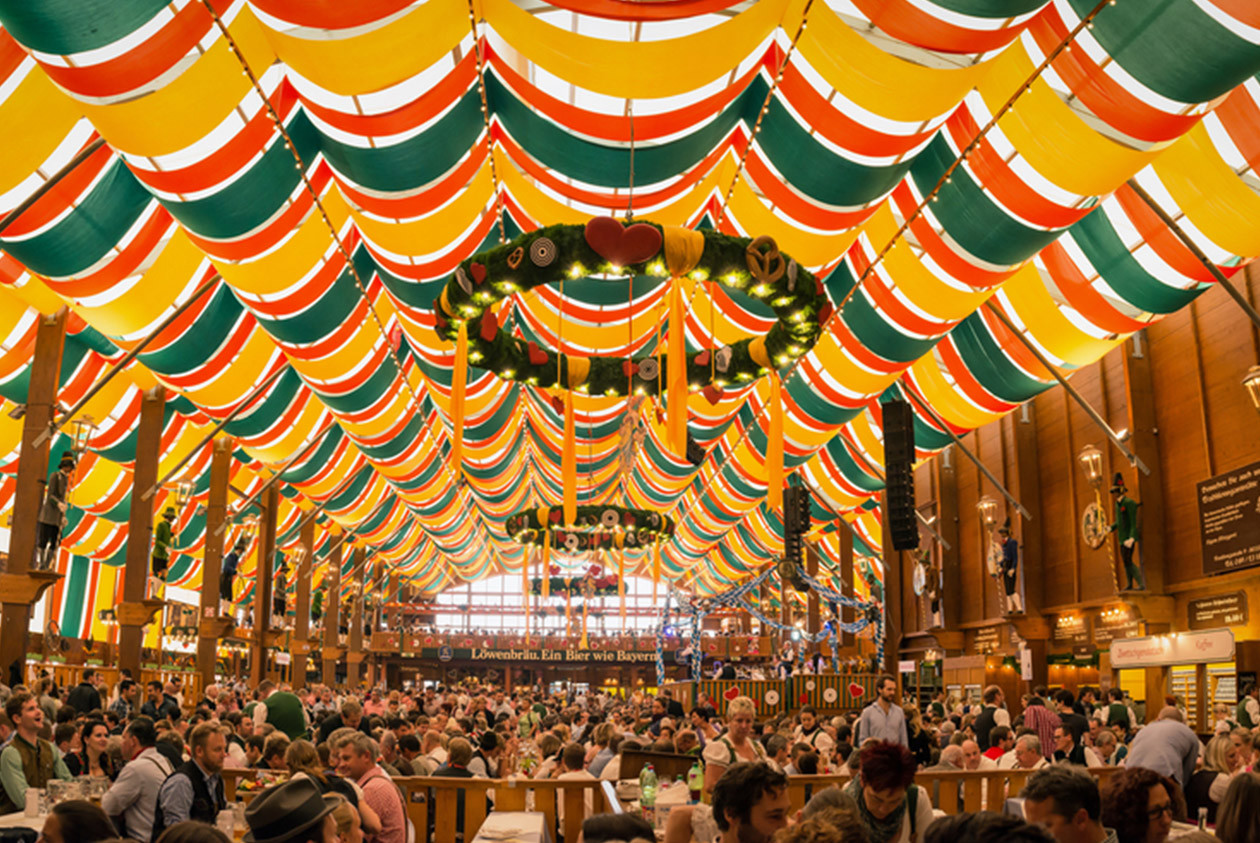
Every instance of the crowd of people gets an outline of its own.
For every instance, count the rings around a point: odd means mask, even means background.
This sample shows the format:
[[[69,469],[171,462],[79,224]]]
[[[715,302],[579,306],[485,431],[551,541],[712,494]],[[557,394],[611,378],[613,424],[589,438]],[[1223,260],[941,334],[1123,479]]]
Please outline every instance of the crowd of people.
[[[137,683],[128,677],[105,689],[99,674],[87,669],[79,686],[59,690],[48,677],[30,687],[0,688],[0,815],[23,810],[27,790],[81,775],[102,782],[100,804],[77,800],[59,803],[44,824],[43,839],[51,843],[124,839],[170,843],[221,842],[213,826],[226,810],[224,769],[255,769],[282,782],[259,793],[245,811],[251,842],[396,843],[425,838],[429,829],[412,829],[397,777],[488,778],[516,777],[618,781],[638,774],[621,763],[635,751],[693,756],[703,767],[704,801],[672,808],[663,830],[665,843],[868,843],[1015,840],[1073,843],[1163,843],[1177,819],[1195,821],[1202,814],[1225,843],[1260,841],[1260,777],[1255,739],[1260,691],[1248,686],[1234,711],[1221,711],[1216,734],[1204,745],[1175,704],[1163,706],[1154,722],[1144,725],[1121,693],[1035,689],[1014,717],[997,685],[984,690],[981,702],[966,705],[939,695],[922,708],[899,701],[895,679],[879,677],[871,704],[846,716],[823,718],[809,705],[792,714],[764,716],[747,696],[717,702],[700,693],[689,708],[669,693],[512,690],[474,683],[413,691],[373,689],[361,698],[321,686],[298,690],[267,681],[252,689],[241,683],[207,687],[201,699],[187,699],[179,683]],[[955,779],[932,775],[915,784],[918,772],[1032,770],[1022,791],[1024,817],[963,814],[940,818],[932,805]],[[629,816],[587,816],[585,843],[652,835]],[[839,786],[809,779],[809,800],[802,811],[790,812],[787,794],[791,778],[824,773],[842,775]],[[1100,785],[1087,767],[1121,767]]]

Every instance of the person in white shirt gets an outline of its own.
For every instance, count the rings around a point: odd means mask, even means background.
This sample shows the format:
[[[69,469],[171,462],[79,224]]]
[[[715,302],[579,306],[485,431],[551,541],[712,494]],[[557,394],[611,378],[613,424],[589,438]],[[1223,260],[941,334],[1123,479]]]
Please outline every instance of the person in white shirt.
[[[1017,738],[1015,748],[1011,753],[1014,757],[1014,763],[1006,769],[1039,769],[1050,765],[1044,755],[1039,737],[1035,735],[1024,735]]]
[[[580,744],[570,743],[563,750],[561,760],[563,771],[556,777],[558,781],[596,781],[595,777],[590,774],[585,768],[585,750]],[[594,788],[587,788],[584,795],[585,805],[585,817],[594,815],[593,806]],[[562,829],[564,824],[564,805],[565,801],[563,792],[557,792],[557,816]]]
[[[158,794],[164,782],[174,771],[170,762],[155,749],[156,732],[152,719],[140,716],[129,724],[122,738],[123,755],[130,759],[101,800],[101,807],[110,818],[122,817],[125,828],[119,828],[120,833],[131,839],[148,840],[151,836]]]
[[[835,747],[835,740],[826,731],[818,720],[816,710],[811,706],[804,706],[800,712],[800,724],[794,733],[792,740],[809,744],[817,754],[825,758],[829,758]]]
[[[435,730],[429,730],[424,733],[421,749],[422,754],[433,762],[435,767],[439,767],[447,762],[448,758],[447,750],[443,746],[441,733]]]

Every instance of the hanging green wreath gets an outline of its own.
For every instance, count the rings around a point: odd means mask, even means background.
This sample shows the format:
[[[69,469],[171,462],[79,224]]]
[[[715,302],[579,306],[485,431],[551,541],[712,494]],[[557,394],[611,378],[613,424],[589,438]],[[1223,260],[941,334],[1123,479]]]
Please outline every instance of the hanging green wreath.
[[[438,335],[454,342],[462,322],[468,326],[468,363],[520,383],[552,388],[560,375],[564,387],[595,395],[622,395],[630,388],[637,393],[661,395],[666,391],[667,358],[663,352],[631,358],[604,356],[585,358],[561,355],[501,331],[493,308],[513,294],[590,275],[614,276],[645,275],[664,278],[676,273],[717,284],[765,303],[773,310],[778,320],[766,335],[687,354],[686,377],[691,389],[702,389],[711,400],[718,399],[724,386],[745,384],[804,355],[813,347],[833,309],[819,279],[780,251],[772,237],[739,238],[712,231],[690,231],[641,222],[626,227],[610,217],[600,217],[583,225],[559,224],[533,231],[461,262],[433,304]]]
[[[648,547],[657,541],[672,537],[675,525],[670,517],[654,511],[610,506],[580,506],[576,508],[576,518],[573,524],[567,527],[562,526],[563,515],[561,507],[555,507],[525,510],[511,515],[506,522],[507,533],[521,543],[543,546],[546,538],[546,530],[550,531],[552,548],[559,552],[579,553],[593,550]]]

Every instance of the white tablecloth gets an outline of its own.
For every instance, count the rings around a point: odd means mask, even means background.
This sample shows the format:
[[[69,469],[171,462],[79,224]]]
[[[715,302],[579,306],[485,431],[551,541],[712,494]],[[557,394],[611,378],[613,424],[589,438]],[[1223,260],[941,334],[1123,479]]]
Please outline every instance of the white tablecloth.
[[[0,815],[0,828],[15,828],[22,827],[31,828],[38,832],[42,830],[46,818],[42,816],[34,817],[26,817],[23,812],[16,812],[10,814]]]
[[[518,841],[518,843],[549,843],[549,839],[544,830],[544,815],[540,812],[492,812],[486,818],[473,843],[507,843],[507,841]]]

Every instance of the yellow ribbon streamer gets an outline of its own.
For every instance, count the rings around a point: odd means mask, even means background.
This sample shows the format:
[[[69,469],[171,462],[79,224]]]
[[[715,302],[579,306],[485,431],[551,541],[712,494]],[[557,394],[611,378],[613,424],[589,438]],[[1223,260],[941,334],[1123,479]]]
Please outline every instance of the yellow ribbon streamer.
[[[781,383],[779,374],[772,371],[769,376],[770,382],[768,441],[766,456],[766,464],[768,487],[767,504],[772,510],[781,508],[784,477],[784,414],[781,393]]]
[[[466,321],[460,321],[452,376],[451,411],[453,430],[451,447],[452,463],[457,473],[462,471],[462,462],[464,430],[464,415],[468,358],[468,338]]]
[[[571,526],[576,522],[577,491],[575,415],[572,392],[566,391],[564,395],[564,436],[562,450],[562,464],[564,525]]]
[[[657,599],[659,582],[660,582],[662,569],[661,566],[661,552],[659,540],[653,544],[652,580],[653,584],[653,602],[655,603]]]
[[[619,548],[617,552],[618,576],[618,590],[620,605],[620,616],[622,632],[624,635],[626,626],[627,613],[625,589],[625,568],[624,551]]]
[[[538,509],[544,533],[544,539],[541,563],[542,591],[544,622],[545,628],[545,614],[547,609],[546,602],[550,596],[550,585],[549,562],[551,554],[551,533],[549,517],[550,507],[545,506]]]
[[[688,386],[686,370],[685,321],[681,279],[676,277],[671,280],[669,311],[669,330],[667,342],[667,440],[672,451],[678,456],[685,456],[687,432],[687,408]]]

